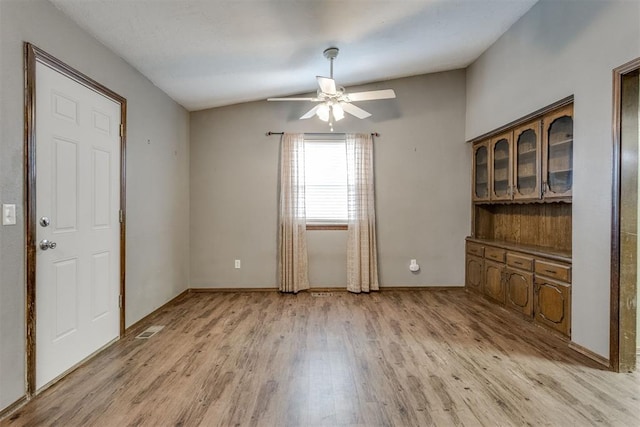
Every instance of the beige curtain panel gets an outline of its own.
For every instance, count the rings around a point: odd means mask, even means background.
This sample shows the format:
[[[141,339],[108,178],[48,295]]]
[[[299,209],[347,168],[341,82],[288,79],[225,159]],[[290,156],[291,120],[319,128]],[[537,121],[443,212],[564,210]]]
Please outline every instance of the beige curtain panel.
[[[348,199],[348,231],[347,254],[347,290],[356,293],[379,290],[377,259],[376,234],[376,225],[374,195],[373,150],[373,142],[371,134],[346,134],[347,163]]]
[[[304,134],[286,134],[282,138],[281,147],[280,174],[279,217],[279,229],[278,233],[279,251],[278,274],[280,292],[295,293],[309,288],[306,230],[305,189]]]

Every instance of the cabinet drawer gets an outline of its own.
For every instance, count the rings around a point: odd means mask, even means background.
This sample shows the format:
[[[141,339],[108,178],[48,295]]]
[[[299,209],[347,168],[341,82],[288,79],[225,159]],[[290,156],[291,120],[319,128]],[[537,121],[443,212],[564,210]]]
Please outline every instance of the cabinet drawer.
[[[537,260],[535,263],[535,273],[538,275],[544,276],[562,281],[567,283],[571,282],[571,267],[568,265],[557,264],[545,261]]]
[[[484,253],[484,247],[481,245],[475,243],[467,242],[466,251],[468,254],[477,256],[479,257],[483,257]]]
[[[517,268],[528,271],[533,271],[533,258],[518,254],[511,253],[507,253],[506,257],[507,261],[507,265],[511,267]]]
[[[503,249],[490,247],[486,247],[485,250],[485,258],[493,260],[499,262],[504,263],[505,261],[505,255],[506,251]]]

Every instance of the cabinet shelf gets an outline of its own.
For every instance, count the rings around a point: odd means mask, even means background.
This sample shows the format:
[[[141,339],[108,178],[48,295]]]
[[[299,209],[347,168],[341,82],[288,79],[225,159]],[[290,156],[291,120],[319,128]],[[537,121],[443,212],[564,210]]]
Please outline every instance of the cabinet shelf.
[[[551,147],[557,147],[566,146],[571,143],[573,142],[573,138],[568,138],[570,139],[560,140],[562,141],[552,142],[550,140],[549,145]]]
[[[533,174],[535,175],[520,175],[516,178],[519,180],[535,180],[537,177],[537,175]]]
[[[570,169],[563,169],[565,170],[561,170],[551,171],[550,169],[549,174],[552,175],[557,175],[568,174],[572,172],[574,170]]]
[[[511,159],[508,157],[502,157],[500,158],[494,158],[494,163],[504,163],[509,161]]]
[[[521,152],[520,151],[517,155],[518,158],[527,157],[535,157],[536,153],[537,155],[537,151],[536,149],[532,149],[534,150],[530,150]]]

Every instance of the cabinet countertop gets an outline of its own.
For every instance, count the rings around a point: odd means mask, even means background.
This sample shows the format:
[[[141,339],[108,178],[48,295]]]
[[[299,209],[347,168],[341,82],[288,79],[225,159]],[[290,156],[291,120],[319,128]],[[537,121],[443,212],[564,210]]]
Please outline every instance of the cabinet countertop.
[[[485,239],[477,238],[468,236],[465,240],[473,243],[496,247],[502,248],[516,252],[524,253],[566,263],[572,263],[571,253],[568,251],[564,251],[552,248],[540,246],[527,245],[497,240]]]

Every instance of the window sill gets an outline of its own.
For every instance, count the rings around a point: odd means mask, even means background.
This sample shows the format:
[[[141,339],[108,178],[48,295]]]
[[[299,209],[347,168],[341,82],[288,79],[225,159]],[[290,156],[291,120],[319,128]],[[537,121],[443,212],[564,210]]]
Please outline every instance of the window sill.
[[[306,230],[348,230],[348,225],[346,224],[307,224],[306,226]]]

